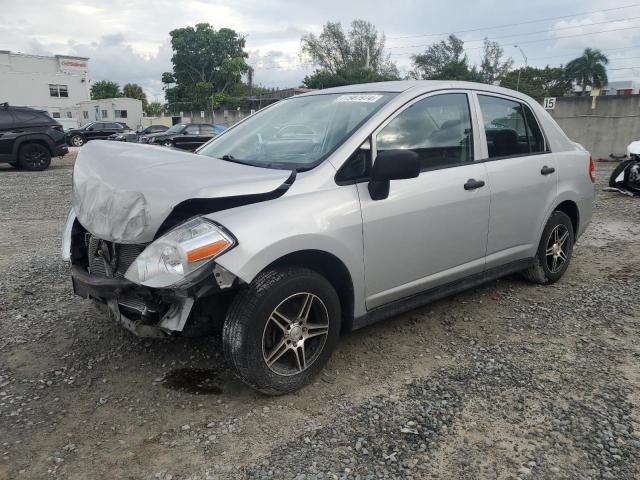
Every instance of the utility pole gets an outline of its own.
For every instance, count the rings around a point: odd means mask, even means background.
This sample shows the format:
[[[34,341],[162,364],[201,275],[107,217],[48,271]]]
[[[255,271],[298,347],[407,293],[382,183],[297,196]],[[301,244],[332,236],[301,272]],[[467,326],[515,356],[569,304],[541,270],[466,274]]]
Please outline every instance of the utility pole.
[[[524,67],[526,70],[527,66],[528,60],[522,48],[518,45],[514,45],[514,47],[519,49],[524,59]],[[518,74],[516,90],[519,91],[519,86],[522,69],[521,67],[518,72]]]

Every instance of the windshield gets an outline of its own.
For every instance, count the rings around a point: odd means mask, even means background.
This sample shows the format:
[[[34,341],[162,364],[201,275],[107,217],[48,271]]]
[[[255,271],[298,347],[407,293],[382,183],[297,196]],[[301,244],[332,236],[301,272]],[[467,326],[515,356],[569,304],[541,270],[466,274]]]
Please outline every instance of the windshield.
[[[180,133],[186,126],[186,124],[177,124],[175,125],[174,125],[170,128],[163,133],[169,134],[178,133]]]
[[[320,162],[347,138],[362,123],[391,99],[394,94],[382,93],[325,94],[309,96],[295,97],[279,102],[247,119],[241,124],[223,134],[201,148],[197,153],[231,161],[272,168],[289,168],[299,170],[311,168]]]

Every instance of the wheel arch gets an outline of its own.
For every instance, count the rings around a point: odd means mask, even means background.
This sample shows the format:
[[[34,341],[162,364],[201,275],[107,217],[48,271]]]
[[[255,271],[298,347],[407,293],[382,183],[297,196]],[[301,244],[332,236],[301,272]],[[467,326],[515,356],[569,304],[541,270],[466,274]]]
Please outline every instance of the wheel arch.
[[[571,220],[574,232],[574,236],[577,236],[580,223],[580,215],[579,208],[576,202],[572,200],[564,200],[555,207],[552,211],[560,211],[566,214]]]
[[[336,291],[340,300],[342,316],[342,322],[343,328],[350,328],[354,315],[354,286],[349,270],[342,260],[333,254],[326,251],[313,249],[307,249],[289,253],[273,261],[263,269],[263,271],[284,266],[295,266],[308,268],[316,272],[326,278],[331,284]]]
[[[28,135],[19,138],[16,142],[14,148],[14,155],[17,161],[22,147],[28,144],[39,144],[45,147],[50,153],[53,157],[54,152],[50,142],[47,141],[48,137],[40,135]]]

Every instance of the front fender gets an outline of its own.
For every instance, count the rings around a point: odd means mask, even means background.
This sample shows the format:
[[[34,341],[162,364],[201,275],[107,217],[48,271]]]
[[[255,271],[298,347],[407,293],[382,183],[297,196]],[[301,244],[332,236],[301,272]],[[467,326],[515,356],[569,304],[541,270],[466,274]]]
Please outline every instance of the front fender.
[[[280,198],[257,204],[249,205],[214,213],[206,216],[226,227],[238,240],[238,245],[215,261],[248,284],[266,267],[286,255],[304,250],[315,250],[328,253],[336,257],[347,267],[353,283],[355,316],[364,313],[364,269],[361,214],[359,201],[355,186],[349,185],[325,190],[295,194],[286,194]]]

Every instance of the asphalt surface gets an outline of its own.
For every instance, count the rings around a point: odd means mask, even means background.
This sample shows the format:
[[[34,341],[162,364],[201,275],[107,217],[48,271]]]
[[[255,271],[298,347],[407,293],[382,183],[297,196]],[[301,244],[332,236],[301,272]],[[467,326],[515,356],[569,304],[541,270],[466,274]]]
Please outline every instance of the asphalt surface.
[[[575,248],[573,261],[564,279],[550,287],[532,286],[514,275],[345,336],[324,372],[308,387],[293,395],[271,398],[253,392],[234,379],[222,359],[217,338],[157,340],[137,339],[116,325],[85,300],[72,296],[67,265],[60,258],[60,233],[70,200],[73,153],[41,173],[22,172],[0,164],[0,421],[0,478],[130,478],[134,479],[293,478],[417,478],[537,478],[640,479],[640,281],[640,200],[601,191],[612,165],[600,164],[595,220]]]

